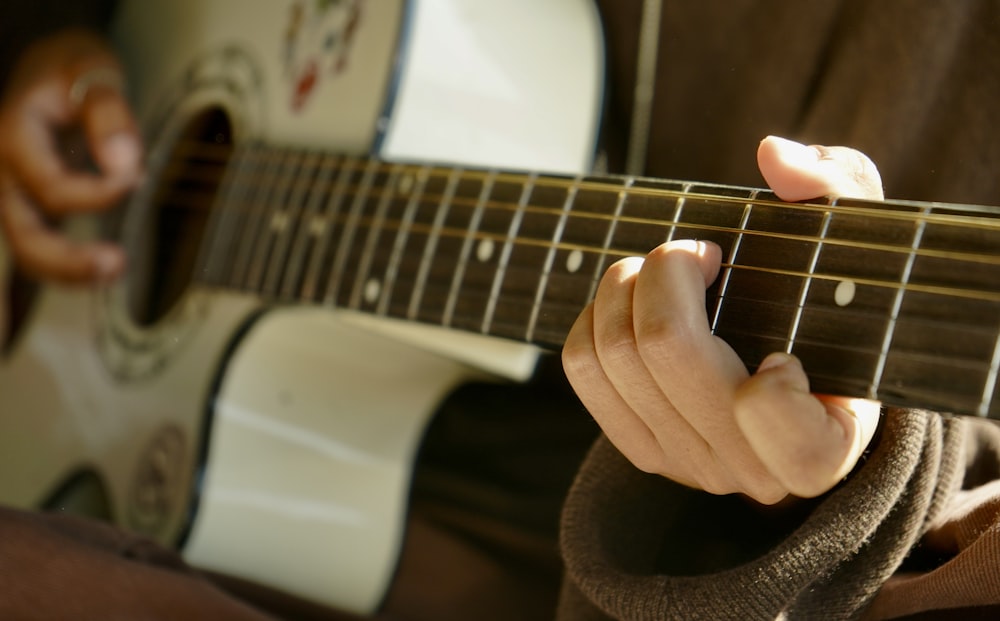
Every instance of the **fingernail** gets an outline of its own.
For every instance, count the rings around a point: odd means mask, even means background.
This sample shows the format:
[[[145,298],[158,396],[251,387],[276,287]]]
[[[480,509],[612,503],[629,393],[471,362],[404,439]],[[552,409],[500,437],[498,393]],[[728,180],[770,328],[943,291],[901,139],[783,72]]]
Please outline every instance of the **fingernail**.
[[[121,270],[123,263],[123,255],[118,251],[113,249],[97,248],[93,255],[96,273],[95,276],[98,281],[105,282],[112,280]]]
[[[758,367],[758,372],[766,371],[771,369],[775,369],[786,365],[795,361],[795,357],[790,354],[778,352],[770,354],[762,361]]]
[[[115,133],[104,139],[102,146],[102,164],[107,175],[114,177],[132,177],[138,169],[141,156],[141,149],[136,139],[128,133]]]
[[[789,163],[808,164],[812,164],[819,160],[822,154],[814,147],[780,137],[770,135],[767,139],[771,140],[776,148],[781,159]]]

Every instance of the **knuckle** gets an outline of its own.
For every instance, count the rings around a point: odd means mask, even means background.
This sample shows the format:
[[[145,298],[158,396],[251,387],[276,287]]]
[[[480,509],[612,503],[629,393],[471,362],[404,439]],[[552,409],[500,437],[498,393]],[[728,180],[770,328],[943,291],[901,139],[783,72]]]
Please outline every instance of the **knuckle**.
[[[563,349],[561,357],[564,370],[570,381],[585,381],[599,376],[601,372],[599,362],[595,352],[591,346],[567,342]]]
[[[631,463],[639,470],[645,473],[661,476],[668,478],[673,478],[672,473],[665,463],[661,455],[645,452],[640,452],[629,456]]]
[[[660,313],[652,316],[636,318],[635,337],[637,347],[642,358],[652,364],[659,366],[668,366],[675,361],[685,359],[692,351],[691,332],[687,325],[682,322],[673,321]]]
[[[719,473],[700,472],[696,480],[698,486],[707,493],[720,496],[731,494],[740,490],[732,483],[730,478]]]
[[[630,368],[634,367],[638,356],[635,341],[631,334],[627,334],[621,331],[616,331],[610,334],[603,335],[597,342],[596,355],[600,362],[613,367]]]

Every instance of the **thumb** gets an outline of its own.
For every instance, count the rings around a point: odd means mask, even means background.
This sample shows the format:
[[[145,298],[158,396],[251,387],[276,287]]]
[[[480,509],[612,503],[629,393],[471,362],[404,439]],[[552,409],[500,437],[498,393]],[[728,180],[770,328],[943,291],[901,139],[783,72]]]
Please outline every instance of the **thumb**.
[[[111,180],[116,181],[121,185],[131,186],[137,184],[142,168],[142,147],[136,123],[123,92],[123,79],[119,67],[110,65],[99,65],[91,67],[76,77],[70,95],[79,107],[78,111],[89,148],[99,169]]]
[[[787,201],[797,201],[825,196],[858,198],[879,200],[883,198],[882,181],[875,164],[862,152],[846,147],[808,146],[782,138],[768,136],[759,145],[757,155],[758,165],[766,182],[779,197]]]

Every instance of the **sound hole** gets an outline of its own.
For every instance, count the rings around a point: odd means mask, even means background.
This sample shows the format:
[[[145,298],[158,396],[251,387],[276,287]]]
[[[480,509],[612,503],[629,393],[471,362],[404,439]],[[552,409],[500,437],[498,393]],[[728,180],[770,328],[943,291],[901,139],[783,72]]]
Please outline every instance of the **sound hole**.
[[[182,130],[157,178],[157,185],[139,233],[130,251],[129,309],[136,324],[147,326],[157,322],[175,306],[194,281],[203,244],[211,209],[216,197],[226,165],[233,148],[232,127],[224,110],[213,108],[200,113]]]

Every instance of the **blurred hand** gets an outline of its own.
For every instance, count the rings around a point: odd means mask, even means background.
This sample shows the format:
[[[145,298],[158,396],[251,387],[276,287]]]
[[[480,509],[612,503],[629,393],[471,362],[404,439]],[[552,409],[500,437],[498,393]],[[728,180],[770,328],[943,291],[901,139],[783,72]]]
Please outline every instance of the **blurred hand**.
[[[564,345],[563,364],[572,386],[613,444],[639,468],[715,494],[743,493],[764,504],[774,504],[789,495],[812,498],[829,490],[851,471],[871,439],[879,421],[879,403],[811,395],[805,372],[795,357],[780,352],[766,358],[752,377],[729,345],[711,334],[704,302],[705,288],[714,281],[720,268],[721,250],[712,243],[681,240],[661,245],[644,258],[628,258],[614,264],[602,279],[593,303],[579,316]],[[881,180],[872,161],[857,151],[842,147],[807,146],[771,136],[760,143],[757,162],[771,189],[785,200],[794,201],[828,195],[882,199]]]
[[[13,256],[23,271],[34,277],[69,283],[81,283],[117,277],[125,265],[121,248],[105,242],[78,242],[68,239],[56,226],[63,216],[101,211],[114,205],[139,183],[142,173],[142,148],[136,124],[122,93],[122,71],[114,55],[98,35],[80,30],[68,30],[41,40],[28,48],[17,62],[0,103],[0,221]],[[78,131],[96,170],[83,169],[68,162],[60,145],[60,137]]]

